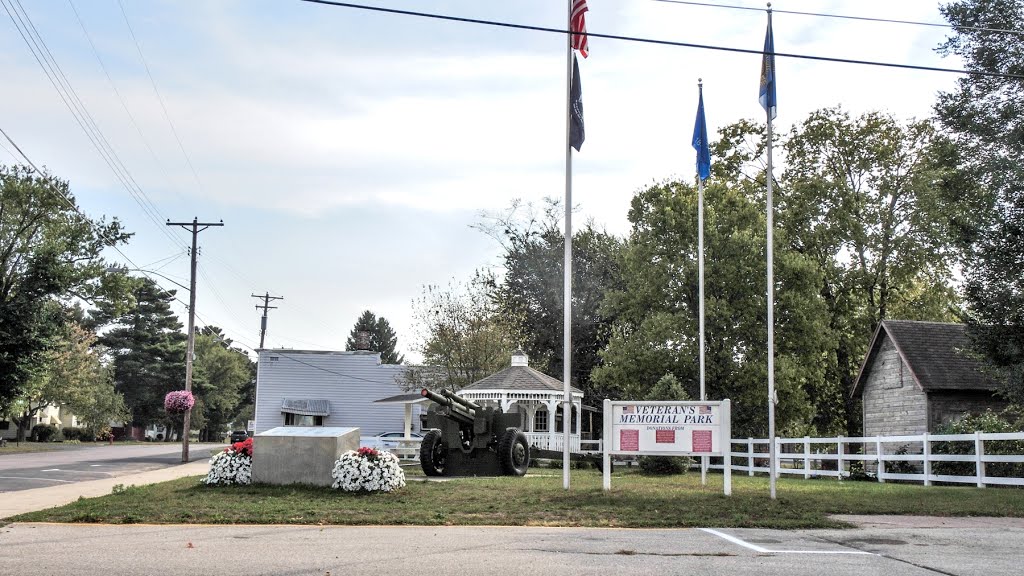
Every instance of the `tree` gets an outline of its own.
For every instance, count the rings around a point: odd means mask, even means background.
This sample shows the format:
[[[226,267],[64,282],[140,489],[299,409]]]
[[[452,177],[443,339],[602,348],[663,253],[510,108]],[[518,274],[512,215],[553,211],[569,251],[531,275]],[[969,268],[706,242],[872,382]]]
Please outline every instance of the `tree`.
[[[351,331],[346,343],[346,350],[354,350],[359,349],[360,332],[366,332],[368,336],[368,350],[381,353],[382,364],[401,364],[405,357],[397,352],[397,335],[385,317],[378,317],[372,312],[366,309],[358,319]]]
[[[667,373],[673,375],[691,397],[699,397],[697,243],[697,193],[692,185],[671,181],[649,187],[635,195],[629,215],[632,228],[622,259],[623,289],[610,292],[606,301],[607,313],[615,317],[611,340],[593,377],[596,387],[624,397],[644,398]],[[732,399],[736,435],[763,435],[767,429],[767,386],[765,263],[765,220],[757,183],[741,180],[735,184],[709,183],[705,189],[705,232],[706,382],[708,397]],[[823,379],[830,335],[817,291],[821,275],[809,258],[785,249],[785,234],[777,234],[775,264],[776,294],[776,385],[779,401],[777,413],[780,430],[801,433],[809,429],[814,409],[805,389]]]
[[[489,288],[497,312],[510,326],[516,341],[529,355],[534,368],[560,380],[563,378],[564,332],[564,237],[557,217],[560,207],[558,201],[549,200],[542,217],[538,219],[532,212],[525,218],[516,219],[517,202],[505,216],[479,228],[501,242],[504,249],[504,275]],[[572,383],[583,390],[585,397],[598,400],[604,396],[591,385],[591,373],[601,362],[599,353],[607,346],[611,333],[612,318],[603,313],[601,306],[607,292],[621,287],[618,261],[623,245],[623,241],[588,224],[573,233],[572,332]]]
[[[1024,85],[1018,77],[1024,73],[1024,4],[1017,0],[959,0],[939,7],[956,32],[938,49],[942,54],[961,57],[967,69],[975,72],[1018,76],[968,75],[958,78],[956,90],[939,94],[935,110],[942,125],[953,137],[959,149],[964,179],[976,183],[992,196],[981,220],[962,227],[962,238],[971,256],[965,271],[965,295],[969,310],[968,325],[977,349],[999,368],[1004,378],[1006,396],[1017,402],[1024,402],[1024,279],[1021,274],[1024,263],[1024,159]]]
[[[133,293],[133,304],[128,312],[121,314],[105,303],[91,313],[90,321],[93,325],[106,327],[99,340],[113,361],[115,387],[124,397],[131,414],[131,423],[136,426],[144,426],[164,418],[163,399],[167,392],[183,388],[187,336],[182,331],[182,326],[170,308],[170,302],[174,300],[174,291],[165,291],[149,278],[135,279],[136,287]]]
[[[458,389],[508,366],[514,345],[508,327],[494,310],[487,292],[487,285],[495,282],[486,274],[478,272],[472,281],[465,285],[453,282],[446,290],[435,286],[426,286],[421,297],[414,302],[414,315],[420,339],[419,349],[424,359],[424,365],[408,372],[404,385],[408,388],[445,386]]]
[[[106,273],[106,264],[100,255],[104,247],[126,242],[129,235],[122,232],[119,222],[91,221],[77,211],[68,183],[45,173],[39,174],[27,168],[0,166],[0,411],[6,412],[24,392],[46,362],[45,353],[53,343],[58,342],[66,316],[63,311],[73,299],[90,303],[105,296],[112,302],[118,301],[117,293],[124,285],[120,278]]]
[[[254,376],[254,365],[243,352],[229,348],[219,336],[219,328],[207,326],[196,338],[193,383],[193,391],[196,397],[196,404],[192,412],[192,427],[200,429],[200,441],[218,441],[222,438],[228,424],[234,420],[239,412],[249,402],[246,392]]]
[[[817,110],[790,132],[784,143],[788,167],[783,174],[777,202],[779,228],[786,232],[790,248],[814,261],[822,272],[819,294],[828,309],[829,327],[837,337],[833,351],[836,361],[821,389],[810,391],[818,406],[816,423],[822,432],[839,433],[852,415],[850,433],[858,433],[857,410],[849,401],[849,392],[874,328],[884,319],[892,318],[955,322],[960,303],[953,287],[953,267],[961,260],[957,243],[952,240],[954,222],[971,211],[979,195],[955,176],[948,140],[939,137],[929,121],[900,122],[885,113],[870,112],[854,118],[839,108]]]

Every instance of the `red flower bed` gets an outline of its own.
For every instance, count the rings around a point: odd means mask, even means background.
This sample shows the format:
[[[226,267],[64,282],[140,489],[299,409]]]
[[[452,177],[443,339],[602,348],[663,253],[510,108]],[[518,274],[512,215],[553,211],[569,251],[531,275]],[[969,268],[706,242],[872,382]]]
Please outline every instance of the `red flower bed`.
[[[237,442],[225,449],[225,452],[233,452],[242,455],[251,457],[253,454],[253,438],[248,438],[242,442]]]

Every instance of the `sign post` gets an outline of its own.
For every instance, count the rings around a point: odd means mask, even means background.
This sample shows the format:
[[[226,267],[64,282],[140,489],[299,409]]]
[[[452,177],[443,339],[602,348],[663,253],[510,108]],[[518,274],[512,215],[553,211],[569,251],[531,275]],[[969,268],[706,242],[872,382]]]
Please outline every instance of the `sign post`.
[[[611,455],[692,456],[719,456],[723,458],[724,495],[731,495],[731,419],[730,400],[714,401],[615,401],[604,399],[603,467],[603,490],[611,490]]]

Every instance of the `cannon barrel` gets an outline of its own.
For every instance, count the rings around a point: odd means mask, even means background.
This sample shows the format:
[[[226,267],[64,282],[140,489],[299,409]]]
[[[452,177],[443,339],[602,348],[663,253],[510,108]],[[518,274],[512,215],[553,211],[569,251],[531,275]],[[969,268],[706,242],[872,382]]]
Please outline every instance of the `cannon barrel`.
[[[466,408],[474,412],[481,410],[481,406],[467,399],[465,399],[443,388],[440,393],[447,398],[460,404]]]
[[[421,395],[441,406],[447,409],[447,416],[465,424],[472,424],[475,416],[475,410],[451,398],[454,394],[449,393],[445,390],[447,394],[442,396],[425,388],[421,390]]]

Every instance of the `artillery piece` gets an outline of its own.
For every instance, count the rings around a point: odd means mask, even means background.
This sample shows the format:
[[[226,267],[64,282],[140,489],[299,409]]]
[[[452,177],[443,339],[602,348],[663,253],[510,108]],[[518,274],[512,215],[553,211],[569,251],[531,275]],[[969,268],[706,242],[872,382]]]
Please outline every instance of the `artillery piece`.
[[[427,476],[457,475],[525,475],[530,461],[530,448],[526,436],[522,431],[525,415],[521,413],[503,413],[500,408],[484,407],[444,389],[438,394],[424,388],[420,394],[435,403],[426,414],[421,415],[422,429],[427,431],[422,440],[420,451],[421,468]]]

